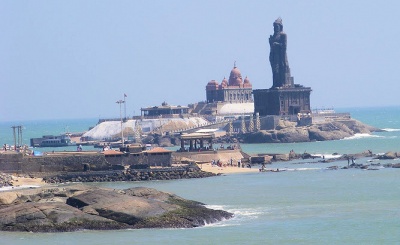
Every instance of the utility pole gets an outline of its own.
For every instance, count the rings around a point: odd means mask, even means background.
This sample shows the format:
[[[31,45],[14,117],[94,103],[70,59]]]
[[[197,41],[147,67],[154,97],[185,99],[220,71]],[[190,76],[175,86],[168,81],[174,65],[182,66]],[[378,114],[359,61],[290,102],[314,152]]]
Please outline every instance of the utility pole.
[[[122,113],[122,105],[120,104],[125,103],[125,100],[119,100],[115,103],[118,103],[120,106],[120,115],[121,131],[122,147],[124,147],[124,143],[123,128]]]
[[[18,129],[19,133],[18,131],[19,139],[19,146],[22,146],[22,126],[18,126]]]

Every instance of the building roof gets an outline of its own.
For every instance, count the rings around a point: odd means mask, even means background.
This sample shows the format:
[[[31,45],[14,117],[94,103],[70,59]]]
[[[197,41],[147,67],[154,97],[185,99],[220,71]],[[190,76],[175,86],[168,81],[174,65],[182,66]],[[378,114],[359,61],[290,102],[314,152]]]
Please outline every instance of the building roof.
[[[155,147],[149,150],[144,151],[144,152],[149,153],[169,153],[173,151],[171,151],[161,147]]]
[[[186,134],[183,134],[179,137],[184,140],[187,139],[209,139],[214,138],[214,133],[190,133]]]
[[[228,81],[224,76],[224,78],[221,83],[221,87],[227,87],[228,85]]]
[[[244,80],[243,86],[246,87],[252,87],[252,83],[251,85],[250,81],[247,76],[246,76]]]
[[[218,114],[245,114],[254,113],[254,104],[253,102],[249,102],[247,103],[227,103],[222,106],[218,111]]]
[[[151,107],[141,108],[142,112],[144,110],[148,110],[148,111],[152,110],[156,110],[165,109],[163,110],[172,109],[187,109],[190,107],[184,106],[179,106],[181,105],[176,106],[170,105],[163,105],[159,106],[155,106]]]
[[[229,78],[229,86],[238,86],[242,85],[242,76],[240,71],[235,65],[234,67],[231,71]]]
[[[215,80],[210,80],[212,81],[208,82],[208,85],[214,85],[218,86],[218,82]]]
[[[107,151],[103,151],[102,153],[107,156],[118,155],[123,155],[124,153],[120,151],[112,150],[105,150]]]

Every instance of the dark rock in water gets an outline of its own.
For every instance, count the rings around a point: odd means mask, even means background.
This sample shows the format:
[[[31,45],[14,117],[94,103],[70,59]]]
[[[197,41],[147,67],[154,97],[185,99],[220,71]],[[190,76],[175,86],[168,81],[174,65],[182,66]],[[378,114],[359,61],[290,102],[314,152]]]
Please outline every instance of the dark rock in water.
[[[72,185],[64,188],[58,187],[21,190],[17,192],[0,192],[0,230],[11,231],[53,232],[74,231],[83,229],[100,230],[136,228],[190,228],[231,218],[233,214],[220,210],[209,209],[199,202],[184,199],[173,194],[162,192],[149,188],[133,188],[125,190],[119,190],[85,186],[86,185]]]
[[[394,168],[400,168],[400,163],[395,163],[397,164],[392,164],[391,167]]]
[[[380,159],[385,160],[390,159],[394,159],[398,157],[398,153],[394,152],[388,152],[383,155],[378,156],[377,158]]]

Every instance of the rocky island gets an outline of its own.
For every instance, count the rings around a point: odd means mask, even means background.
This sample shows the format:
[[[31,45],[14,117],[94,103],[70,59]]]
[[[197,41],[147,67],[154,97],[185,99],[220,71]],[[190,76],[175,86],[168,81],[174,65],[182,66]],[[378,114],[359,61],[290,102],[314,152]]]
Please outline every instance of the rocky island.
[[[201,226],[233,217],[231,213],[221,210],[213,210],[205,207],[203,203],[184,199],[176,195],[149,188],[138,187],[121,190],[103,188],[78,184],[60,187],[45,187],[12,191],[0,192],[0,230],[7,231],[52,232],[64,232],[75,231],[84,229],[95,230],[154,228],[189,228]]]
[[[353,136],[356,134],[370,134],[381,130],[371,126],[364,124],[357,120],[353,119],[343,119],[341,120],[335,120],[304,126],[299,126],[294,122],[280,120],[275,129],[271,130],[262,130],[245,134],[241,137],[241,142],[248,143],[287,143],[304,142],[317,141],[338,140]]]

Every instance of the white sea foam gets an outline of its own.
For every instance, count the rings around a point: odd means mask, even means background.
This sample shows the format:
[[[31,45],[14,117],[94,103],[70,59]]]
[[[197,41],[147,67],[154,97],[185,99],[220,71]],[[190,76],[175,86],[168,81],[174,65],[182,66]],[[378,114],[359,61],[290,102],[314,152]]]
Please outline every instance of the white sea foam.
[[[205,225],[202,227],[223,227],[235,225],[235,224],[232,223],[225,219],[224,219],[219,222],[209,223],[205,222]]]
[[[261,215],[267,212],[264,212],[266,211],[250,208],[232,208],[228,206],[216,205],[204,205],[208,208],[216,210],[224,210],[226,211],[234,214],[233,218],[210,224],[206,223],[203,227],[221,227],[232,226],[236,226],[241,224],[243,220],[251,220],[256,219]]]
[[[313,154],[311,155],[317,157],[321,158],[330,159],[340,158],[342,155],[336,154],[335,155],[331,154]]]
[[[381,130],[389,132],[396,132],[400,131],[400,129],[390,128],[384,128]]]
[[[302,171],[315,170],[319,170],[322,168],[297,168],[292,170],[298,171]]]
[[[341,140],[352,140],[356,139],[371,138],[382,138],[383,136],[374,135],[370,134],[355,134],[355,135],[348,137],[347,137]]]
[[[217,210],[223,210],[227,211],[226,210],[225,208],[227,207],[220,205],[206,205],[204,206],[210,209]]]
[[[211,209],[218,210],[225,210],[225,211],[233,213],[235,218],[248,218],[252,219],[256,218],[260,215],[267,212],[265,210],[261,210],[252,208],[232,208],[228,206],[218,205],[206,205],[206,207]]]
[[[255,209],[232,209],[234,210],[229,210],[229,211],[234,213],[236,217],[244,217],[252,219],[259,218],[257,217],[265,212]]]

